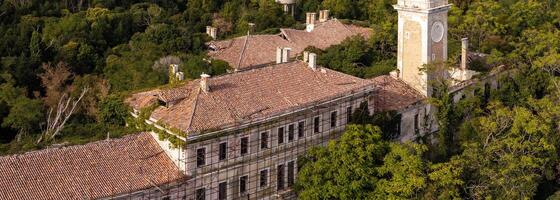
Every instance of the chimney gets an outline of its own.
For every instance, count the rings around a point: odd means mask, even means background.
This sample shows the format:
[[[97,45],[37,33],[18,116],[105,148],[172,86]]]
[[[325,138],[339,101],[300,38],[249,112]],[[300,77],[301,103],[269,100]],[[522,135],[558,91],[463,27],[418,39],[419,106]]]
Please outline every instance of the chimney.
[[[306,13],[306,31],[309,32],[313,31],[316,19],[316,13],[312,12],[308,12],[310,13]]]
[[[467,38],[463,38],[462,41],[462,51],[461,62],[461,66],[460,66],[462,70],[466,70],[467,68],[468,53],[469,39]]]
[[[291,48],[287,48],[277,47],[276,56],[276,64],[284,63],[289,62],[289,59]]]
[[[291,49],[292,48],[283,48],[282,55],[282,63],[285,63],[289,61],[289,56]]]
[[[210,75],[204,73],[202,74],[201,75],[200,84],[202,91],[207,92],[211,91],[210,90],[210,89],[209,85],[208,80],[210,77]]]
[[[178,72],[179,68],[180,67],[176,64],[170,64],[170,73],[172,74],[176,74]]]
[[[182,72],[178,72],[177,71],[176,76],[177,81],[183,81],[184,79],[184,73]]]
[[[311,69],[315,71],[317,69],[316,62],[316,54],[314,53],[309,53],[309,58],[308,58],[309,60],[308,65]]]
[[[320,10],[319,13],[319,22],[324,22],[328,21],[329,17],[329,10]]]
[[[206,32],[208,35],[214,39],[218,38],[217,37],[217,28],[210,26],[206,26]]]
[[[307,63],[309,60],[309,52],[308,51],[304,51],[303,54],[303,61]]]
[[[277,46],[276,57],[276,64],[278,64],[282,63],[283,49],[284,48],[278,47]]]

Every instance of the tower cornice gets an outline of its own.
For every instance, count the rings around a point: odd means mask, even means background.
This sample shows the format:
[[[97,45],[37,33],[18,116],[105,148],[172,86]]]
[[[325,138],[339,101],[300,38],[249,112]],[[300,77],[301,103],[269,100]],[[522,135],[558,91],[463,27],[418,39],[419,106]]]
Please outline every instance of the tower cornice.
[[[448,4],[432,8],[426,8],[408,7],[404,6],[396,4],[397,5],[393,5],[394,9],[398,11],[402,11],[420,13],[429,14],[433,13],[437,13],[447,11],[449,11],[452,5],[453,4]]]

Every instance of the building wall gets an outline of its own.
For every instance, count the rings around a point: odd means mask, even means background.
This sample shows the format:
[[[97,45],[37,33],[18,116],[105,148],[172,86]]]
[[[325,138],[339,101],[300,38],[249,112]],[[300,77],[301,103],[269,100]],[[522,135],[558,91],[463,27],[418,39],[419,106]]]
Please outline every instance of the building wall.
[[[398,140],[404,142],[415,141],[419,135],[421,136],[430,133],[436,132],[438,129],[437,119],[435,115],[437,111],[435,107],[425,102],[418,102],[418,103],[397,112],[401,114],[400,133]],[[457,103],[468,95],[475,95],[476,90],[480,91],[478,95],[483,95],[486,93],[492,93],[484,90],[495,90],[499,88],[499,84],[496,76],[489,76],[482,80],[473,83],[457,90],[451,92],[454,103]]]
[[[185,172],[192,177],[187,188],[188,199],[193,199],[197,189],[205,188],[206,199],[218,199],[218,185],[223,182],[227,182],[227,193],[228,199],[248,198],[253,199],[269,198],[273,199],[285,192],[289,193],[287,163],[293,161],[295,166],[294,172],[297,173],[297,158],[305,153],[309,148],[320,145],[325,145],[330,141],[339,137],[347,124],[346,109],[351,105],[354,111],[363,102],[368,102],[369,110],[373,113],[373,102],[370,95],[363,94],[351,98],[316,107],[312,109],[290,115],[282,119],[266,122],[244,130],[238,130],[226,135],[194,143],[188,144],[185,150],[187,160]],[[278,164],[284,164],[285,190],[279,191],[276,189]],[[196,151],[201,148],[206,148],[205,165],[197,168],[196,159]],[[240,156],[240,139],[244,137],[249,137],[249,154]],[[269,149],[260,149],[260,132],[269,132]],[[259,172],[268,168],[268,182],[267,187],[259,187]],[[246,193],[240,195],[239,188],[239,178],[246,175],[249,179]],[[227,142],[227,159],[219,161],[219,147],[222,142]],[[297,125],[301,120],[305,122],[305,134],[303,138],[298,137]],[[320,117],[321,124],[319,133],[313,133],[313,121],[316,116]],[[284,144],[278,144],[278,127],[284,127]],[[294,141],[288,141],[289,124],[294,124]],[[331,115],[332,111],[337,111],[337,123],[335,127],[331,127]]]
[[[110,200],[108,199],[115,200],[187,200],[187,192],[188,182],[182,181],[174,181],[176,182],[171,182],[167,184],[152,187],[142,190],[134,191],[130,191],[129,193],[115,194],[117,195],[101,198],[99,199],[104,200]]]
[[[448,7],[435,8],[414,8],[404,7],[404,4],[399,3],[395,8],[398,10],[398,45],[397,68],[400,72],[399,77],[408,84],[421,92],[426,96],[430,96],[431,90],[429,87],[430,75],[426,73],[422,70],[424,64],[434,63],[434,62],[447,60],[447,17]],[[443,25],[443,38],[439,41],[433,41],[431,36],[433,24],[440,21]]]

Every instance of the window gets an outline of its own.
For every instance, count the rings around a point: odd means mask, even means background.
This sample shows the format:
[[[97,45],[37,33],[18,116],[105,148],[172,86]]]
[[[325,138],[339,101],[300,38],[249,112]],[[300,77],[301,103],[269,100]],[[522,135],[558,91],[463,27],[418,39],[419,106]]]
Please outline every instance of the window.
[[[246,192],[247,191],[248,177],[249,176],[243,176],[239,178],[239,192],[242,194]]]
[[[260,143],[261,149],[267,149],[269,145],[268,146],[268,141],[269,133],[267,132],[261,132],[260,137],[261,145]]]
[[[487,102],[489,101],[491,93],[491,85],[489,83],[485,83],[484,88],[484,101]]]
[[[290,124],[288,127],[288,142],[292,142],[294,139],[295,130],[295,126],[294,124]]]
[[[417,114],[419,113],[415,114],[414,119],[414,126],[415,132],[418,132],[419,130],[419,114]]]
[[[227,198],[227,182],[221,182],[223,183],[219,183],[218,200],[226,200]]]
[[[346,113],[347,123],[350,123],[352,120],[352,106],[350,106],[346,108]]]
[[[290,161],[287,166],[288,170],[287,174],[288,182],[287,181],[288,187],[290,187],[294,185],[295,175],[295,163],[294,161]]]
[[[331,111],[331,115],[330,124],[331,128],[332,128],[336,127],[337,123],[337,111],[333,111],[332,113]]]
[[[205,196],[206,196],[205,192],[205,188],[199,188],[201,189],[197,189],[196,192],[195,199],[198,200],[205,200]]]
[[[393,139],[395,139],[399,137],[401,132],[401,124],[402,114],[399,114],[395,116],[396,122],[395,120],[396,128],[396,133],[394,135]]]
[[[225,160],[227,157],[227,142],[224,142],[219,144],[219,158],[220,162],[221,160]]]
[[[304,135],[305,125],[305,121],[300,121],[298,124],[298,138],[303,138],[305,134]]]
[[[278,165],[277,172],[277,190],[279,191],[284,189],[284,180],[285,178],[284,173],[285,169],[284,165]]]
[[[261,170],[260,173],[260,181],[259,179],[260,187],[262,188],[267,186],[268,184],[268,169],[264,169],[266,170]]]
[[[248,152],[248,147],[249,139],[248,137],[244,137],[240,139],[240,155],[246,155]]]
[[[197,162],[197,167],[200,167],[206,164],[205,163],[206,149],[204,148],[200,148],[198,149],[197,150],[197,160],[196,164]]]
[[[278,144],[280,144],[284,143],[284,127],[280,127],[276,130],[278,130]]]
[[[314,125],[313,123],[314,127],[314,133],[319,133],[320,129],[320,117],[318,116],[317,115],[314,119]]]

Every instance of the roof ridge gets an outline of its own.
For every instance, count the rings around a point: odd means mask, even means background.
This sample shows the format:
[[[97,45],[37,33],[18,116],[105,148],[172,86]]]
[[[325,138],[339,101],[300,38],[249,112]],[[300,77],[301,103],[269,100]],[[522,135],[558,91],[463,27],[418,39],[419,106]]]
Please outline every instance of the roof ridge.
[[[197,104],[201,89],[199,86],[197,90],[196,89],[195,97],[193,101],[192,111],[191,111],[189,119],[189,122],[187,126],[187,131],[188,133],[191,129],[193,118],[196,111]]]
[[[31,151],[8,155],[0,156],[0,160],[3,159],[12,158],[16,158],[24,156],[30,156],[60,150],[73,150],[88,146],[92,146],[96,145],[105,144],[109,145],[113,144],[118,141],[128,139],[141,137],[141,135],[147,132],[139,132],[137,133],[129,134],[119,138],[113,138],[96,141],[90,142],[83,144],[65,146],[57,147],[49,147],[45,149],[39,149]]]

